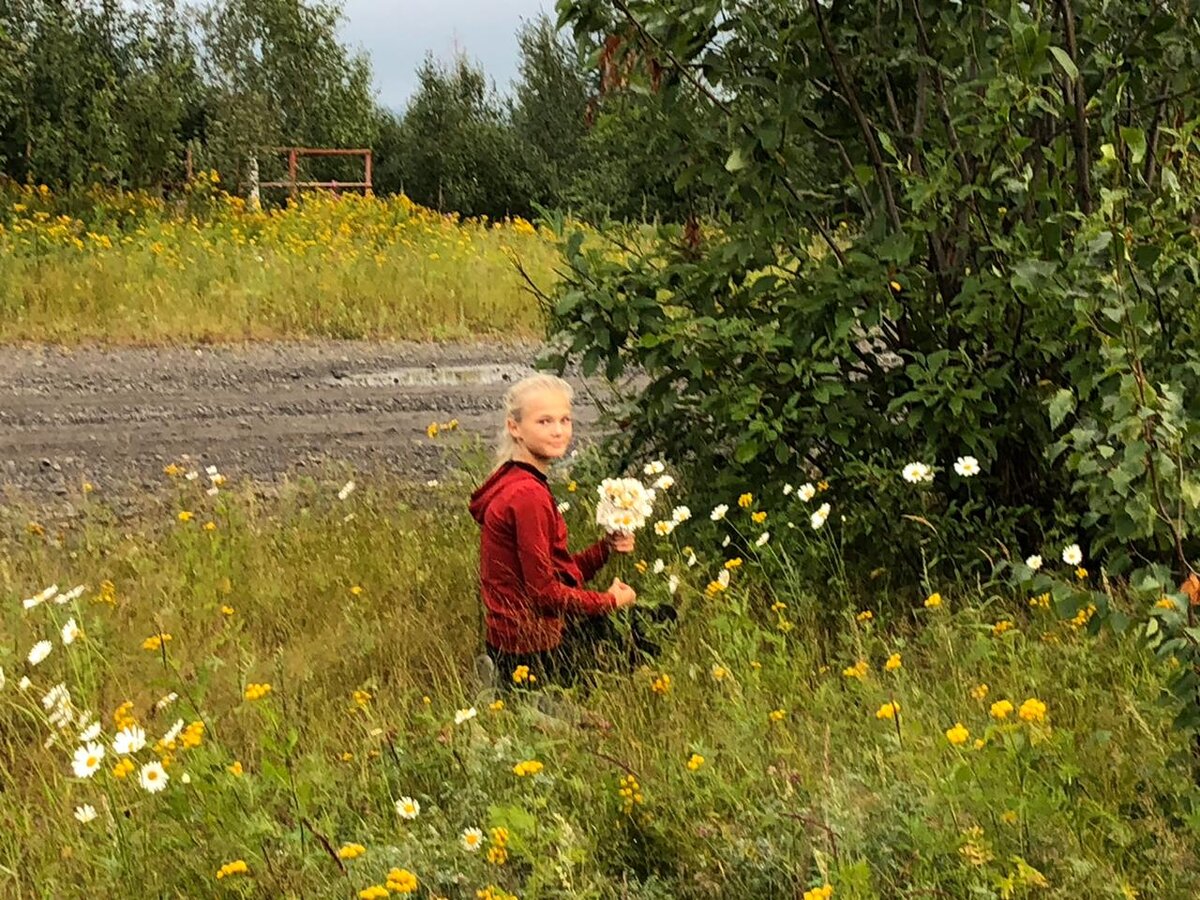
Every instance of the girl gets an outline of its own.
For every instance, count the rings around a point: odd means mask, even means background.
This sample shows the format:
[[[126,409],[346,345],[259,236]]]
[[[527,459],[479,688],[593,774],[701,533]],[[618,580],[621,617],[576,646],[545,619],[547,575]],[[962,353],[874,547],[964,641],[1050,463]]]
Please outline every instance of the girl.
[[[630,553],[635,548],[633,535],[612,535],[577,554],[568,553],[567,527],[548,486],[547,473],[553,461],[563,457],[572,439],[572,387],[561,378],[539,373],[515,383],[505,394],[505,420],[499,433],[496,468],[472,496],[469,510],[481,527],[480,581],[485,613],[487,651],[502,685],[510,683],[515,670],[524,665],[538,677],[569,681],[573,674],[568,647],[564,649],[564,626],[568,616],[600,616],[631,606],[636,600],[636,591],[616,577],[604,593],[586,589],[583,585],[603,567],[611,551]]]

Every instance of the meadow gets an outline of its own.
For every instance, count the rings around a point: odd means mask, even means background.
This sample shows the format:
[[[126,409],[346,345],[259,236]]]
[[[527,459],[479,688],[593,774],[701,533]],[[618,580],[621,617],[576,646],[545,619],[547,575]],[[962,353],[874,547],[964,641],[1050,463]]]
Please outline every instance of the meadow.
[[[419,207],[404,197],[306,194],[296,203],[256,210],[221,188],[217,172],[192,181],[183,195],[167,200],[150,194],[95,188],[60,196],[46,187],[0,182],[0,341],[102,342],[112,344],[315,338],[462,339],[476,337],[528,338],[540,334],[542,314],[513,265],[516,258],[543,286],[552,282],[555,250],[550,236],[524,220],[465,220]]]
[[[1138,626],[1119,634],[1093,629],[1089,610],[1062,617],[1046,593],[1004,583],[928,583],[875,594],[838,577],[841,516],[854,516],[837,479],[763,496],[752,484],[717,510],[687,509],[686,485],[664,486],[656,513],[667,525],[640,533],[636,553],[609,565],[638,589],[642,606],[674,605],[680,618],[658,655],[630,668],[612,663],[561,697],[521,672],[505,673],[510,691],[481,691],[469,675],[481,642],[476,580],[477,529],[464,504],[484,465],[468,455],[457,478],[434,485],[401,483],[384,475],[330,471],[265,495],[230,474],[173,462],[133,519],[117,520],[98,490],[81,485],[72,518],[14,505],[4,510],[0,567],[0,896],[265,897],[589,898],[1194,897],[1200,888],[1196,856],[1200,819],[1191,746],[1173,730],[1163,688],[1171,668],[1145,651]],[[602,461],[584,459],[553,477],[577,544],[596,536],[591,509]],[[1043,547],[1043,575],[1110,588],[1060,547]],[[1137,622],[1182,613],[1181,596],[1146,603],[1114,590],[1109,601]]]

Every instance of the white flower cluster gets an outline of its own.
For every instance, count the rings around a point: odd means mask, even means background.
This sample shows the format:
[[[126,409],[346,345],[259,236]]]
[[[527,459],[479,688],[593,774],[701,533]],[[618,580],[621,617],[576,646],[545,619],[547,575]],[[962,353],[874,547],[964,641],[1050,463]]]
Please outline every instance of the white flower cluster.
[[[596,511],[596,523],[610,533],[632,533],[642,528],[652,513],[655,497],[654,489],[645,487],[639,480],[631,478],[618,479],[605,479],[598,488],[599,500]]]

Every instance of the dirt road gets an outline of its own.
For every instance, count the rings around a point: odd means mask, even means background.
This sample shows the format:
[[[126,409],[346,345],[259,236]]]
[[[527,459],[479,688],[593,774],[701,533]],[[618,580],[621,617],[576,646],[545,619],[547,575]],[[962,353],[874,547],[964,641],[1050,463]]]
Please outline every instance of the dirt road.
[[[461,437],[493,434],[502,394],[509,382],[530,370],[537,346],[453,345],[319,342],[190,348],[112,349],[0,348],[0,487],[35,496],[74,493],[85,480],[117,492],[161,486],[163,466],[187,453],[198,466],[217,465],[228,477],[274,480],[287,473],[311,471],[325,461],[345,461],[360,469],[391,468],[422,479],[435,477],[447,468],[446,441],[429,441],[425,430],[431,422],[458,418]],[[595,416],[581,395],[577,415],[584,424]]]

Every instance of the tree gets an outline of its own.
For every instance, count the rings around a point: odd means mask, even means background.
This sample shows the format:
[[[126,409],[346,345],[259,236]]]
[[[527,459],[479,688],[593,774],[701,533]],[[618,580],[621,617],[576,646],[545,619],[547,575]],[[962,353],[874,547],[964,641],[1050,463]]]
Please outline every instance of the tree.
[[[1002,550],[1040,542],[1059,528],[1078,528],[1112,551],[1117,569],[1139,554],[1170,553],[1184,573],[1198,492],[1182,474],[1200,461],[1192,425],[1200,411],[1200,358],[1192,348],[1197,318],[1193,230],[1196,226],[1197,13],[1191,4],[1086,0],[907,2],[891,5],[755,0],[734,6],[716,1],[560,0],[560,19],[594,47],[603,78],[652,97],[664,122],[663,165],[678,171],[674,189],[717,193],[730,212],[713,227],[663,228],[656,243],[624,243],[621,255],[577,236],[563,244],[570,272],[553,297],[553,327],[569,349],[551,362],[577,359],[614,377],[636,366],[650,381],[629,403],[625,442],[682,456],[717,490],[769,484],[800,474],[860,473],[838,502],[858,512],[845,527],[865,559],[912,567],[926,550],[893,526],[916,502],[896,476],[909,459],[935,463],[943,488],[925,497],[931,508],[963,512],[963,531],[939,535],[935,556],[970,566]],[[972,483],[952,473],[954,460],[975,455],[986,473]]]

